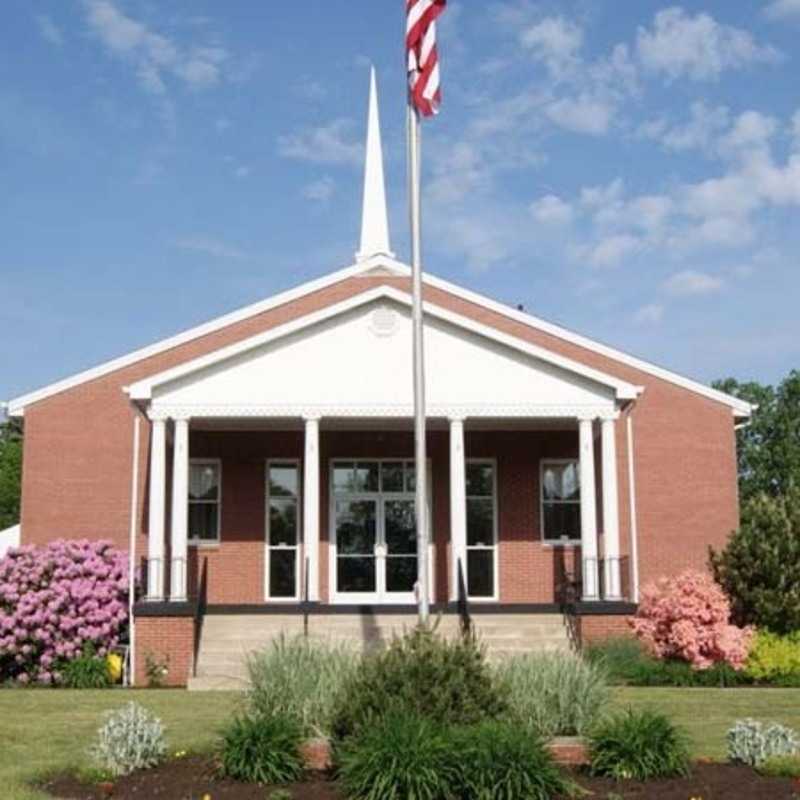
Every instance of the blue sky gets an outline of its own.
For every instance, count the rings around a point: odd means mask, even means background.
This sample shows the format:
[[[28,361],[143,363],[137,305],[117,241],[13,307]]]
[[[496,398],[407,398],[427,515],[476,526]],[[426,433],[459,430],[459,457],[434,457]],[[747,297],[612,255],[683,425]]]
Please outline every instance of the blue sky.
[[[369,62],[378,68],[393,245],[401,259],[407,256],[404,143],[403,1],[265,3],[257,0],[6,0],[0,35],[0,331],[0,398],[12,397],[352,262],[357,244]],[[704,381],[726,375],[773,382],[799,363],[800,103],[797,87],[800,0],[669,4],[658,2],[466,2],[451,2],[439,28],[445,98],[442,114],[424,130],[425,261],[427,270]]]

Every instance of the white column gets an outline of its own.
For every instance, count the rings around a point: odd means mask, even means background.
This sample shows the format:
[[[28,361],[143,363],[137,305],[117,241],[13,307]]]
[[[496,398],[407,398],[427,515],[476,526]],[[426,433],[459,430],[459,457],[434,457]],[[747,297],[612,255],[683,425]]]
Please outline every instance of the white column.
[[[616,427],[615,420],[611,418],[603,418],[601,424],[602,450],[602,476],[603,518],[605,579],[604,594],[606,600],[621,600],[620,561],[619,513],[616,444]]]
[[[152,419],[151,426],[149,492],[148,552],[147,600],[162,601],[164,597],[165,508],[166,480],[166,421],[162,419]]]
[[[456,601],[459,597],[459,562],[461,563],[463,580],[466,584],[467,555],[466,550],[466,483],[465,468],[464,423],[462,419],[450,419],[450,514],[451,536],[451,576],[450,599]]]
[[[311,602],[319,601],[319,541],[320,537],[319,510],[320,491],[319,486],[320,463],[319,456],[319,420],[315,418],[305,418],[305,439],[303,499],[304,563],[300,574],[305,576],[305,560],[308,565],[308,597]]]
[[[598,548],[597,535],[593,419],[584,418],[579,420],[580,466],[581,532],[583,591],[583,600],[598,600]]]
[[[185,418],[175,418],[174,423],[172,506],[171,545],[171,588],[170,597],[172,601],[187,601],[188,519],[189,463],[189,420]]]

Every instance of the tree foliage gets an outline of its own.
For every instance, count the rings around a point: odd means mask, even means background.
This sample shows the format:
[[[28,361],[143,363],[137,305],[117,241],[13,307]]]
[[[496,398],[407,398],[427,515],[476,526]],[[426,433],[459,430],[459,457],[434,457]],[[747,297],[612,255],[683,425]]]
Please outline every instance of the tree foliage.
[[[716,579],[724,589],[731,600],[734,619],[741,624],[751,624],[782,634],[800,629],[800,486],[790,486],[785,495],[773,496],[763,493],[747,501],[742,510],[742,524],[722,552],[711,551],[711,566]]]
[[[741,383],[732,378],[715,382],[714,387],[758,406],[749,424],[739,429],[737,433],[739,479],[741,500],[746,502],[763,492],[772,496],[785,494],[790,486],[800,486],[800,371],[792,370],[777,387],[751,382]]]
[[[0,531],[19,522],[20,506],[22,455],[22,430],[20,425],[17,421],[0,422]]]

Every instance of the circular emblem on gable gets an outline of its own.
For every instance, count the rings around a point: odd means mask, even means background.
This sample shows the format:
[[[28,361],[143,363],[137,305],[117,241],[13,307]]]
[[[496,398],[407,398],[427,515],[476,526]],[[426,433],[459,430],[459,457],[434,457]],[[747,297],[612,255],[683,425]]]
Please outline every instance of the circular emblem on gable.
[[[386,306],[380,306],[372,312],[370,320],[370,329],[376,336],[391,336],[396,332],[397,326],[397,313],[392,309]]]

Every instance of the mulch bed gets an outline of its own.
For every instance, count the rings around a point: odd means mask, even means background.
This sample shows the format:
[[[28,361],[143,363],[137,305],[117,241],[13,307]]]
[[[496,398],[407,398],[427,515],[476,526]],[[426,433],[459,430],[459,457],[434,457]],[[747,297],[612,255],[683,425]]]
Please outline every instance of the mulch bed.
[[[148,798],[162,798],[166,800],[201,800],[206,793],[214,800],[269,800],[270,792],[267,787],[216,779],[213,762],[208,757],[188,757],[118,780],[111,794],[97,786],[87,786],[68,776],[53,779],[42,788],[53,796],[65,800],[103,800],[110,797],[116,800],[144,800]],[[610,797],[622,800],[689,800],[695,797],[710,800],[797,800],[800,796],[800,782],[789,779],[763,778],[748,767],[701,763],[694,765],[691,778],[669,779],[642,783],[634,781],[617,782],[606,779],[590,778],[579,772],[573,773],[578,783],[590,793],[586,797],[606,800]],[[286,787],[294,800],[345,800],[334,784],[320,775],[319,779]]]

